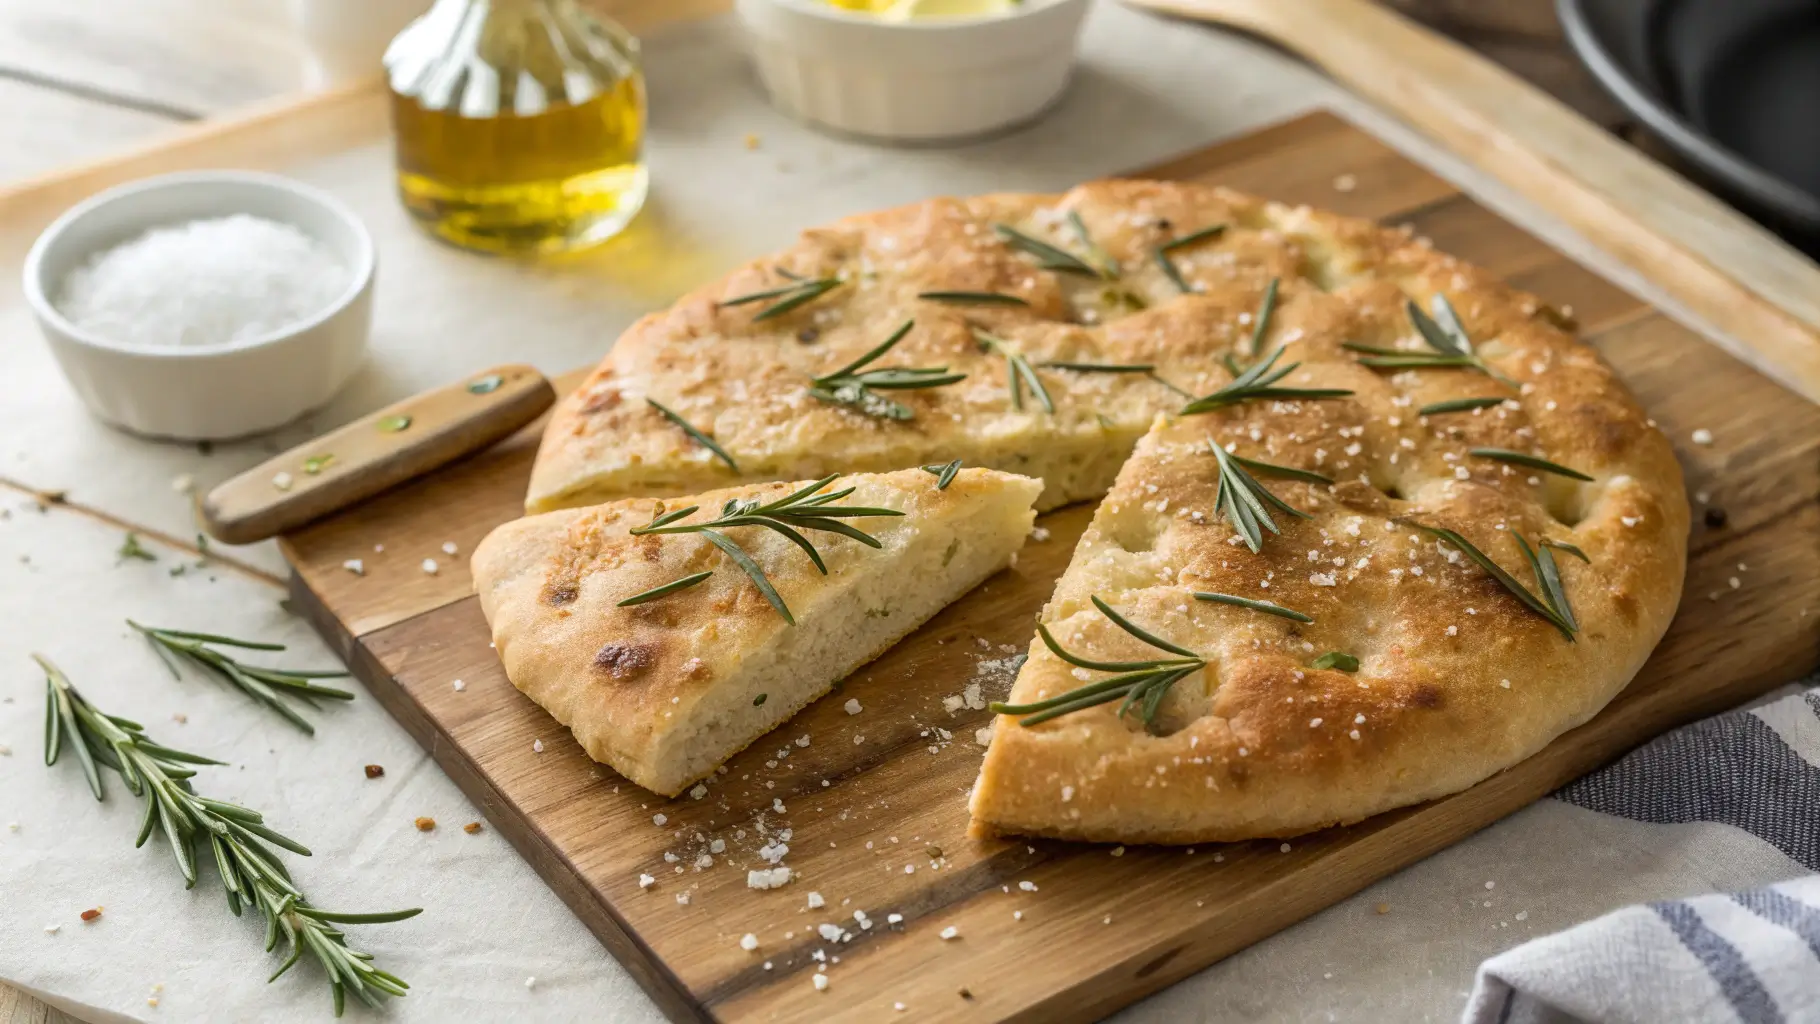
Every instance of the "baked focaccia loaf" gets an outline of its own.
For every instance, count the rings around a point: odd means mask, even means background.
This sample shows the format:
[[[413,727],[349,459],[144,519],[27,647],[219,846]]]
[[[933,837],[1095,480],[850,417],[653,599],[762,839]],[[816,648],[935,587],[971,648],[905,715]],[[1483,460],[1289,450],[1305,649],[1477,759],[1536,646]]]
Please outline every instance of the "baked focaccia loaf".
[[[736,271],[631,326],[584,384],[558,404],[537,456],[526,504],[531,513],[637,495],[682,495],[743,480],[814,479],[830,473],[887,471],[952,459],[1044,479],[1040,510],[1101,495],[1154,416],[1225,381],[1218,357],[1249,331],[1244,320],[1271,276],[1296,274],[1301,252],[1265,236],[1275,214],[1260,200],[1221,190],[1154,182],[1112,181],[1086,185],[1063,196],[1010,194],[930,201],[851,218],[804,233],[794,246]],[[910,415],[905,420],[814,396],[813,380],[851,364],[908,323],[915,325],[875,366],[946,369],[964,380],[936,388],[879,391]],[[1002,228],[1081,256],[1073,270],[1043,270],[1044,257],[1007,240]],[[1187,296],[1154,254],[1156,247],[1227,226],[1170,252],[1170,268],[1199,291]],[[726,460],[700,444],[658,406],[716,441]],[[1040,389],[1011,364],[1016,355]],[[774,316],[763,314],[816,292]]]
[[[816,489],[813,482],[744,486],[666,502],[638,499],[523,518],[497,527],[475,550],[472,576],[500,658],[512,683],[570,729],[586,753],[648,789],[674,797],[1009,562],[1030,532],[1040,481],[977,468],[942,475],[915,469],[890,474],[849,476]],[[776,518],[813,544],[827,571],[824,576],[803,550],[777,530],[749,523],[716,530],[755,564],[783,607],[770,602],[735,556],[698,533],[633,534],[666,512],[699,506],[673,526],[745,515],[799,492],[807,502],[832,493],[834,503],[794,504],[804,516]],[[900,512],[840,519],[880,546],[818,528],[813,517],[851,510]],[[707,579],[626,607],[622,601],[704,573]]]
[[[1275,386],[1351,394],[1246,399],[1201,413],[1161,417],[1121,470],[1039,620],[1054,642],[1035,639],[996,727],[970,806],[978,830],[1104,841],[1182,843],[1290,836],[1456,792],[1522,760],[1601,709],[1636,673],[1671,621],[1682,589],[1689,511],[1672,448],[1598,356],[1543,316],[1534,300],[1398,234],[1358,221],[1273,207],[1262,211],[1254,260],[1284,274],[1265,339],[1226,351],[1246,371],[1283,345],[1278,365],[1302,364]]]

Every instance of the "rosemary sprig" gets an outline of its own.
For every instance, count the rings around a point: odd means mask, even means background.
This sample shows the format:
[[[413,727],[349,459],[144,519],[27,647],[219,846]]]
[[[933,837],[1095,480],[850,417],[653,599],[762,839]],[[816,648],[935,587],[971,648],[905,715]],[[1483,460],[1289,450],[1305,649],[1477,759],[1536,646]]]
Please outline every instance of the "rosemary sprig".
[[[982,305],[995,305],[1028,306],[1028,301],[1019,296],[1005,293],[981,291],[929,291],[918,293],[917,298],[930,301],[961,305],[977,304]]]
[[[1013,407],[1021,411],[1024,407],[1023,391],[1027,388],[1049,414],[1054,414],[1055,406],[1049,393],[1026,358],[1009,347],[1010,342],[973,326],[972,332],[976,341],[984,350],[1001,355],[1007,361],[1007,385],[1010,392]]]
[[[1431,526],[1406,518],[1392,520],[1433,535],[1455,547],[1494,578],[1525,607],[1554,625],[1570,643],[1574,641],[1578,627],[1559,581],[1558,567],[1549,549],[1559,547],[1565,550],[1572,545],[1560,545],[1544,540],[1539,543],[1540,555],[1536,554],[1520,536],[1512,532],[1545,592],[1540,596],[1532,592],[1459,533],[1450,529]],[[1585,557],[1576,547],[1572,553]]]
[[[209,645],[275,652],[285,650],[284,645],[241,640],[225,636],[145,626],[129,619],[127,624],[145,637],[176,678],[182,678],[178,662],[186,661],[239,689],[258,702],[275,711],[306,734],[314,736],[314,727],[289,704],[279,698],[281,693],[315,709],[315,698],[353,700],[355,695],[348,691],[318,684],[313,680],[348,676],[345,670],[293,670],[247,665]]]
[[[1222,388],[1192,401],[1181,410],[1182,415],[1201,413],[1249,400],[1262,399],[1326,399],[1350,396],[1355,392],[1345,389],[1297,388],[1275,387],[1276,383],[1297,369],[1301,363],[1292,363],[1280,369],[1272,369],[1286,349],[1280,346],[1267,357],[1255,363]]]
[[[750,577],[761,594],[788,623],[796,625],[792,614],[757,562],[722,530],[738,527],[751,526],[772,530],[801,549],[824,576],[828,570],[821,556],[802,530],[836,533],[877,549],[883,546],[875,538],[840,520],[848,518],[904,516],[903,512],[887,508],[836,506],[835,502],[853,493],[854,487],[823,494],[816,493],[839,477],[834,473],[771,502],[762,504],[755,498],[726,500],[717,518],[704,522],[676,525],[700,509],[696,505],[656,515],[649,524],[629,530],[632,535],[698,534],[721,550]],[[686,584],[681,580],[667,586],[677,590]]]
[[[1406,313],[1419,334],[1431,349],[1427,352],[1389,349],[1348,342],[1341,347],[1364,355],[1358,360],[1361,365],[1381,369],[1461,368],[1475,370],[1514,388],[1518,384],[1493,368],[1477,353],[1457,314],[1444,295],[1437,293],[1431,301],[1436,314],[1431,318],[1413,299],[1406,300]]]
[[[712,576],[712,570],[689,575],[632,596],[618,602],[616,607],[626,607],[638,605],[696,585],[703,582]]]
[[[1425,416],[1464,411],[1491,408],[1501,405],[1509,399],[1499,397],[1482,397],[1447,400],[1422,406],[1418,410],[1418,415]]]
[[[1086,261],[1058,247],[1005,224],[994,224],[993,228],[996,234],[1013,248],[1036,257],[1040,268],[1053,271],[1071,273],[1093,277],[1102,277],[1101,271]]]
[[[1046,361],[1037,365],[1042,368],[1066,370],[1071,372],[1125,374],[1136,373],[1149,374],[1154,372],[1154,364],[1114,364],[1058,361]]]
[[[800,279],[780,269],[779,273],[791,279],[791,284],[745,294],[717,303],[722,307],[734,307],[767,300],[777,300],[753,316],[752,322],[760,322],[781,316],[817,298],[843,283],[843,279],[839,277],[828,277],[809,279]]]
[[[1506,449],[1490,448],[1474,448],[1469,451],[1471,455],[1522,466],[1557,475],[1583,481],[1594,481],[1593,477],[1578,471],[1539,457]]]
[[[143,546],[137,533],[129,530],[124,536],[122,544],[117,553],[118,558],[123,562],[128,558],[146,561],[156,561],[157,557],[153,552]]]
[[[866,415],[903,421],[912,419],[914,414],[908,407],[877,394],[877,391],[933,388],[952,384],[965,379],[965,374],[949,373],[947,367],[865,369],[873,362],[888,352],[913,328],[915,320],[907,320],[882,343],[847,365],[827,375],[813,378],[808,393],[816,399],[833,404],[846,405]]]
[[[1116,715],[1121,718],[1134,706],[1139,708],[1140,717],[1147,729],[1152,727],[1163,700],[1174,683],[1205,667],[1206,661],[1192,651],[1163,639],[1131,623],[1096,595],[1090,600],[1116,626],[1141,641],[1177,657],[1146,661],[1102,662],[1082,658],[1062,648],[1043,623],[1038,625],[1038,633],[1049,650],[1067,664],[1080,668],[1117,674],[1029,705],[994,702],[988,707],[995,714],[1022,715],[1019,724],[1027,727],[1123,697]]]
[[[1226,231],[1226,224],[1217,224],[1163,243],[1152,250],[1152,259],[1169,279],[1173,283],[1184,293],[1192,293],[1196,291],[1182,275],[1170,256],[1172,252],[1221,235]]]
[[[1254,358],[1262,354],[1264,341],[1278,301],[1280,278],[1272,277],[1260,302],[1259,308],[1254,317],[1253,330],[1250,342],[1250,354]]]
[[[923,470],[937,476],[936,490],[945,490],[957,475],[962,466],[962,460],[957,458],[946,464],[935,464],[920,466]]]
[[[692,425],[681,416],[672,410],[647,396],[646,403],[682,430],[685,434],[711,452],[735,472],[739,472],[739,467],[733,458],[713,439]]]
[[[1067,215],[1067,219],[1083,249],[1089,254],[1089,258],[1101,277],[1108,280],[1117,279],[1121,270],[1118,261],[1095,242],[1092,238],[1078,211],[1070,210]]]
[[[1253,553],[1261,551],[1264,530],[1280,535],[1280,530],[1270,515],[1271,507],[1303,519],[1313,518],[1274,496],[1246,471],[1246,466],[1292,475],[1305,472],[1248,460],[1242,460],[1230,454],[1210,438],[1209,443],[1218,463],[1220,476],[1216,498],[1216,511],[1225,516],[1238,532]]]
[[[1250,599],[1232,595],[1210,592],[1194,592],[1194,598],[1201,601],[1226,604],[1245,608],[1305,623],[1314,622],[1313,616],[1267,601]]]
[[[329,976],[335,1016],[342,1016],[347,992],[377,1009],[383,996],[405,996],[408,983],[372,965],[372,955],[350,948],[339,923],[389,923],[418,915],[421,908],[382,913],[340,913],[312,907],[268,844],[307,857],[309,849],[270,828],[257,811],[198,795],[190,781],[196,772],[191,765],[220,765],[219,761],[164,746],[147,737],[139,723],[98,711],[46,657],[33,655],[47,675],[45,764],[55,765],[66,741],[75,750],[90,788],[98,801],[105,798],[97,763],[116,772],[130,793],[143,799],[144,813],[135,847],[143,846],[157,826],[167,841],[189,889],[197,883],[197,846],[205,844],[217,867],[231,912],[239,917],[245,905],[256,907],[266,924],[265,950],[274,950],[281,934],[290,944],[289,955],[267,981],[274,981],[299,961],[307,948]]]
[[[1312,668],[1324,670],[1333,669],[1349,673],[1358,671],[1360,664],[1358,657],[1339,651],[1328,651],[1315,659],[1311,664]]]

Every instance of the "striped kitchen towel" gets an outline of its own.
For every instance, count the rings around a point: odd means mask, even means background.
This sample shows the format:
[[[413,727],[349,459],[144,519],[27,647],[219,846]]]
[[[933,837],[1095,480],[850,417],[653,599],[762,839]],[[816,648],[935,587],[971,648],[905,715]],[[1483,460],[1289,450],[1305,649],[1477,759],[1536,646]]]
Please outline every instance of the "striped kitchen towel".
[[[1820,875],[1807,875],[1740,892],[1662,900],[1620,909],[1557,934],[1530,941],[1482,963],[1462,1024],[1522,1024],[1720,1022],[1754,1024],[1820,1022]],[[1571,804],[1648,824],[1716,823],[1748,833],[1809,871],[1820,871],[1820,689],[1809,689],[1754,708],[1734,711],[1664,735],[1621,760],[1562,789],[1555,797]]]

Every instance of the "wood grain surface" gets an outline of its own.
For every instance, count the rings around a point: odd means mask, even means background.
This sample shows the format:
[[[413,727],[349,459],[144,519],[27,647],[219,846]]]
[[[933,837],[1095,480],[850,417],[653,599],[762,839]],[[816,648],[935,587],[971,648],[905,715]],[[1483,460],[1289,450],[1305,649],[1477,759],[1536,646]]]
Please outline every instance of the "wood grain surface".
[[[1139,173],[1225,185],[1401,224],[1569,310],[1670,435],[1683,443],[1697,426],[1713,431],[1714,445],[1682,449],[1691,488],[1729,512],[1724,526],[1695,528],[1686,602],[1670,634],[1638,679],[1602,714],[1528,761],[1460,795],[1297,840],[1155,850],[966,838],[965,795],[977,771],[987,713],[943,704],[976,680],[994,697],[1010,680],[991,665],[1021,651],[1091,509],[1076,505],[1043,518],[1049,538],[788,724],[733,760],[702,799],[655,797],[588,760],[563,730],[505,680],[464,572],[427,576],[408,567],[353,578],[340,562],[375,545],[456,543],[464,553],[494,525],[518,513],[536,432],[285,539],[296,601],[385,703],[675,1020],[881,1020],[901,1001],[915,1020],[1093,1020],[1244,947],[1481,828],[1670,726],[1732,706],[1807,669],[1820,652],[1820,412],[1494,215],[1335,116],[1316,114]],[[750,891],[745,873],[784,828],[798,879],[779,891]],[[1725,581],[1748,564],[1754,586],[1734,592]],[[827,923],[851,935],[829,943],[816,930]],[[825,992],[810,983],[822,967],[832,981]],[[757,952],[739,948],[744,933],[758,936]],[[819,911],[806,908],[810,890],[827,900]],[[726,849],[695,867],[715,839]]]
[[[278,0],[166,0],[132,4],[121,0],[75,0],[51,5],[38,0],[3,0],[0,5],[0,96],[9,114],[0,129],[0,179],[10,180],[124,148],[173,130],[192,118],[226,112],[294,89],[302,75],[295,40],[286,33]],[[1634,142],[1648,142],[1567,51],[1550,0],[1514,0],[1493,5],[1467,0],[1389,0],[1392,6],[1463,43],[1551,93],[1595,123]],[[0,1023],[57,1024],[70,1018],[0,983]],[[590,5],[639,24],[660,16],[684,0],[590,0]],[[1572,296],[1586,276],[1556,264],[1534,268],[1528,284],[1546,294]],[[723,0],[685,0],[706,11],[725,5]],[[51,514],[84,514],[59,505]],[[195,32],[190,27],[205,20],[210,31]]]

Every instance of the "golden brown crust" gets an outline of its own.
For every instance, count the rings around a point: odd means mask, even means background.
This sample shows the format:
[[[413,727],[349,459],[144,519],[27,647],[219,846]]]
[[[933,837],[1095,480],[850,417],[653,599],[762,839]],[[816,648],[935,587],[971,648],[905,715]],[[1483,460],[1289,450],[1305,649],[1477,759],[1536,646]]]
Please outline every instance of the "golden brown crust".
[[[1209,669],[1176,685],[1155,736],[1107,704],[1027,728],[1001,716],[971,806],[981,829],[1093,840],[1185,843],[1293,835],[1458,791],[1522,759],[1601,709],[1637,671],[1671,620],[1684,578],[1688,509],[1673,451],[1597,354],[1536,316],[1537,303],[1470,267],[1368,224],[1306,211],[1277,211],[1286,236],[1298,238],[1308,276],[1286,277],[1269,344],[1287,343],[1286,360],[1304,363],[1283,385],[1353,389],[1354,397],[1319,401],[1256,401],[1200,415],[1158,419],[1102,504],[1042,617],[1065,649],[1100,661],[1156,657],[1091,607],[1095,594],[1140,625],[1205,657]],[[1563,581],[1581,628],[1572,644],[1453,548],[1390,520],[1396,516],[1455,529],[1526,584],[1535,585],[1510,533],[1573,543],[1592,563],[1561,557]],[[1519,394],[1472,370],[1370,371],[1340,343],[1418,348],[1403,302],[1447,294],[1487,361],[1521,386]],[[1260,483],[1313,518],[1275,517],[1284,530],[1253,555],[1215,509],[1218,475],[1210,441],[1245,457],[1332,475],[1333,487],[1260,475]],[[1009,701],[1031,703],[1106,675],[1069,667],[1035,641]],[[1596,478],[1587,484],[1469,455],[1476,446],[1533,453]],[[1192,597],[1197,590],[1270,601],[1314,616],[1309,624]],[[1418,408],[1444,399],[1498,395],[1514,399],[1491,409],[1420,416]],[[1358,656],[1360,671],[1314,670],[1309,663],[1331,649]]]
[[[882,650],[1009,559],[1028,533],[1040,481],[977,469],[962,470],[944,490],[933,475],[919,470],[844,478],[833,486],[857,488],[847,504],[896,509],[905,516],[851,520],[883,545],[878,550],[827,532],[810,535],[829,570],[823,577],[801,551],[776,533],[750,526],[723,530],[759,564],[798,622],[789,626],[726,555],[698,535],[632,536],[628,530],[646,524],[665,503],[643,498],[523,518],[497,527],[474,551],[472,576],[501,661],[513,683],[572,731],[587,753],[647,787],[672,796]],[[667,503],[671,509],[696,504],[710,517],[729,498],[775,499],[802,485],[780,483],[742,486]],[[787,680],[761,706],[726,699],[727,688],[747,686],[762,667],[791,657]],[[715,574],[702,584],[647,603],[618,608],[620,600],[705,569]],[[702,742],[715,748],[702,770],[685,771]],[[831,622],[855,619],[874,611],[842,636],[826,637]],[[907,585],[905,569],[919,559],[940,561]],[[873,600],[876,610],[851,607],[860,600]]]

